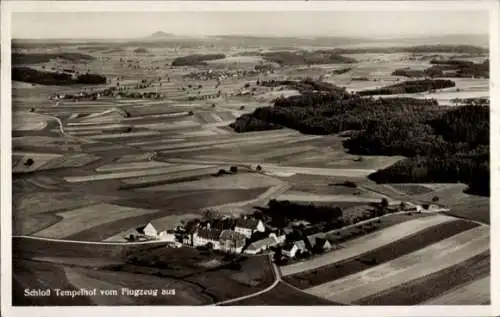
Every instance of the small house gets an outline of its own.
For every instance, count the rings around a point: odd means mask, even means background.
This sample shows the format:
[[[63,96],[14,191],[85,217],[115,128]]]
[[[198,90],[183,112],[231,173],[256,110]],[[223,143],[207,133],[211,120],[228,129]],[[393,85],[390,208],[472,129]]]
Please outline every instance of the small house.
[[[158,239],[161,235],[165,235],[166,233],[165,231],[159,232],[157,228],[157,226],[155,226],[154,222],[148,222],[146,225],[136,228],[136,235],[145,237],[150,238]]]
[[[174,233],[170,233],[166,231],[162,231],[158,236],[158,239],[161,241],[172,242],[176,242],[176,235]]]
[[[265,231],[265,227],[262,221],[254,218],[242,218],[237,220],[235,227],[235,231],[240,233],[244,235],[248,238],[250,238],[254,232],[263,232]]]
[[[282,254],[288,257],[293,258],[296,256],[297,252],[306,252],[307,250],[306,246],[304,241],[296,241],[292,243],[290,243],[285,245],[282,250]]]
[[[327,251],[332,249],[332,246],[330,242],[324,238],[312,236],[308,236],[307,239],[310,245],[312,250],[318,252],[322,252]]]
[[[284,243],[285,237],[286,236],[281,236],[279,237],[275,235],[277,234],[271,233],[268,237],[254,242],[252,243],[246,248],[245,253],[250,254],[256,254],[260,252],[264,251],[270,248],[271,247]]]

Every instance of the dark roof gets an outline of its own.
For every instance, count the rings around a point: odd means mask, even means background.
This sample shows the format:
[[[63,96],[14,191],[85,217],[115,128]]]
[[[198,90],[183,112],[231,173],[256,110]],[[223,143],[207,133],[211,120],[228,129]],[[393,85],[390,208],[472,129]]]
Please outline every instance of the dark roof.
[[[146,225],[138,227],[137,226],[136,230],[139,234],[143,234],[145,233],[144,230],[146,226]]]
[[[232,219],[217,219],[212,222],[211,227],[217,229],[223,230],[228,229],[232,229],[234,225],[234,220]]]
[[[215,229],[199,229],[197,232],[198,236],[210,240],[219,240],[219,238],[221,234],[221,230]]]
[[[220,235],[219,239],[224,240],[245,240],[246,238],[243,234],[230,230],[223,230],[221,234]]]
[[[236,226],[241,228],[254,229],[256,228],[259,222],[260,221],[254,218],[247,218],[245,219],[238,219],[236,223]]]
[[[288,243],[290,242],[286,243],[283,247],[282,250],[287,251],[291,251],[294,246],[294,244],[292,243]]]

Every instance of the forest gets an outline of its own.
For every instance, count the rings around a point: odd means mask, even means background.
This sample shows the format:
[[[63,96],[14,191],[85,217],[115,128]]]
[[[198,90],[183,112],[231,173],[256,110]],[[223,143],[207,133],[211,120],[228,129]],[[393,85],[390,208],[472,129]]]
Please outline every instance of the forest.
[[[201,65],[205,63],[206,61],[222,59],[226,58],[225,54],[192,54],[194,55],[189,55],[181,57],[175,58],[172,62],[171,66],[186,66]]]
[[[397,47],[384,47],[362,48],[343,48],[332,50],[339,54],[351,54],[374,53],[437,53],[478,54],[486,54],[489,52],[487,48],[469,45],[417,45],[419,46]]]
[[[482,63],[475,63],[470,61],[454,60],[441,61],[439,60],[431,60],[430,62],[432,66],[424,70],[414,70],[409,68],[397,69],[391,74],[395,76],[416,77],[427,77],[438,78],[442,77],[453,78],[489,78],[489,60],[486,60]]]
[[[21,53],[12,53],[11,57],[11,61],[12,65],[29,64],[35,64],[46,63],[52,60],[56,59],[60,59],[74,62],[77,61],[87,61],[94,60],[94,57],[86,54],[76,53],[31,53],[27,54]]]
[[[440,106],[436,100],[430,99],[398,98],[393,97],[379,98],[362,98],[359,94],[333,89],[331,91],[305,92],[301,95],[275,99],[274,106],[257,108],[253,113],[239,118],[231,125],[235,131],[245,132],[250,116],[256,119],[251,125],[252,129],[272,129],[277,127],[286,127],[297,130],[305,134],[323,135],[355,130],[352,136],[344,141],[344,146],[348,152],[358,155],[402,155],[408,158],[388,168],[378,171],[369,177],[380,183],[403,182],[462,182],[469,185],[469,192],[481,195],[489,195],[489,107],[476,105],[461,106],[452,108]]]
[[[372,95],[387,95],[398,94],[413,93],[417,93],[436,90],[446,88],[455,87],[455,82],[450,80],[438,79],[426,79],[422,80],[407,81],[400,83],[376,89],[360,91],[359,95],[363,96]]]
[[[102,75],[94,74],[84,74],[77,76],[73,76],[69,74],[65,73],[51,72],[42,71],[26,67],[12,67],[12,80],[36,84],[45,85],[62,85],[85,84],[106,84],[106,77]]]
[[[311,204],[301,204],[284,200],[277,200],[273,199],[269,201],[267,208],[261,208],[263,214],[269,216],[277,227],[283,227],[286,225],[277,222],[283,221],[287,222],[293,220],[305,220],[313,224],[324,222],[329,222],[335,219],[341,218],[343,214],[341,208],[333,206],[319,206]]]
[[[278,51],[263,53],[262,57],[267,61],[276,63],[282,66],[287,65],[303,65],[326,64],[333,64],[354,63],[358,62],[355,59],[343,56],[334,51],[320,51]]]

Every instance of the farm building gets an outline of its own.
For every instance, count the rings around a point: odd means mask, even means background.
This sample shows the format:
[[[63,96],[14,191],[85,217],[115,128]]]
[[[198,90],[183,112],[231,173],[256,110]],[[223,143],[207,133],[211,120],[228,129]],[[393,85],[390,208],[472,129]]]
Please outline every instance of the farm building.
[[[306,252],[307,250],[306,246],[304,241],[295,241],[295,242],[285,245],[282,250],[282,254],[288,257],[293,258],[296,256],[297,252]]]
[[[235,227],[235,231],[240,233],[244,235],[248,238],[250,238],[254,232],[263,232],[265,231],[265,227],[262,221],[252,218],[242,218],[238,220],[237,221]]]
[[[162,231],[158,236],[158,239],[161,241],[172,242],[176,242],[176,235],[172,233],[170,233],[166,231]]]
[[[328,240],[321,238],[320,238],[313,236],[308,236],[307,239],[310,245],[313,250],[322,251],[327,251],[333,248],[331,244]]]
[[[277,237],[276,234],[272,233],[267,238],[256,241],[250,244],[245,251],[245,253],[250,254],[256,254],[263,251],[268,249],[271,247],[276,246],[282,243],[284,243],[285,237],[286,236],[283,236]]]
[[[241,253],[246,241],[246,237],[242,234],[234,231],[232,230],[223,230],[221,234],[220,235],[220,249],[226,252],[235,253]]]
[[[220,238],[222,231],[217,229],[199,229],[193,234],[192,241],[193,246],[204,246],[210,243],[213,245],[213,249],[220,249],[221,247],[220,242]]]
[[[142,236],[144,237],[157,239],[161,236],[165,236],[167,235],[166,231],[158,232],[158,230],[155,226],[153,222],[149,222],[144,226],[143,226],[136,228],[136,230],[135,235],[140,237]]]

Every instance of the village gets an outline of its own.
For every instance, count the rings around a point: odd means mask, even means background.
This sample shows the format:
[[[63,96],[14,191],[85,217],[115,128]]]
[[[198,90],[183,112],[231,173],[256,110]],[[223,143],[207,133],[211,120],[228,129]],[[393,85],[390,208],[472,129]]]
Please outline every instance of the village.
[[[384,216],[399,214],[411,215],[416,214],[445,212],[450,210],[437,204],[431,204],[417,205],[410,202],[389,202],[383,198],[381,202],[347,208],[330,221],[323,221],[314,223],[292,216],[286,225],[277,225],[273,220],[272,215],[264,214],[260,211],[247,215],[243,215],[237,218],[219,215],[216,211],[204,210],[202,219],[193,219],[178,225],[173,229],[165,230],[153,220],[144,225],[134,229],[124,237],[128,242],[149,241],[160,241],[173,248],[189,247],[204,250],[208,249],[225,253],[255,255],[267,252],[274,252],[276,261],[283,264],[307,258],[315,254],[320,254],[335,249],[344,241],[358,237],[377,230],[381,227]],[[290,202],[278,202],[272,199],[269,204],[290,204]],[[328,208],[336,210],[341,208]]]

